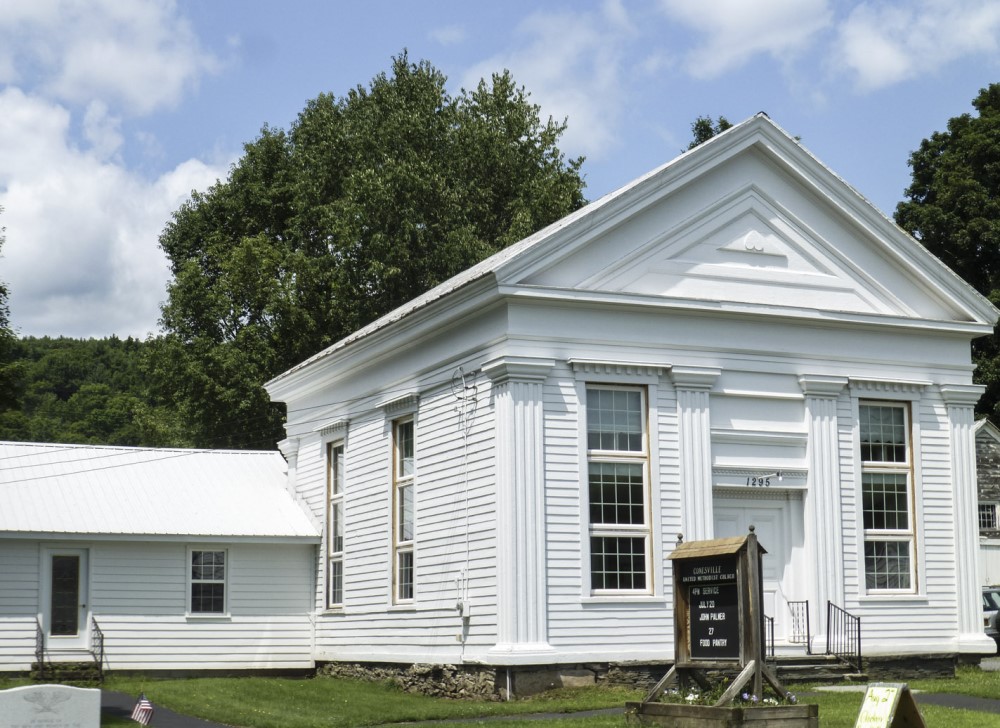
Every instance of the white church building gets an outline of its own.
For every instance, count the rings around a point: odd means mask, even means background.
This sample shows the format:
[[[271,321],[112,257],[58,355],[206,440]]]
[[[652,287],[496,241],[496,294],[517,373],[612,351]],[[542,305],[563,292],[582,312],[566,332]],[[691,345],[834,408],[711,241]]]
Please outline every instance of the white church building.
[[[17,583],[0,567],[0,596],[19,589],[23,599],[0,598],[0,633],[20,629],[48,610],[34,584],[51,565],[41,557],[57,542],[89,552],[91,596],[88,615],[130,615],[128,637],[106,630],[110,662],[151,665],[168,649],[144,635],[167,622],[210,638],[253,615],[274,638],[232,662],[258,666],[329,662],[465,664],[495,668],[670,660],[675,652],[670,554],[677,542],[745,534],[752,524],[764,549],[764,606],[779,646],[794,642],[793,606],[808,602],[814,651],[825,648],[828,603],[860,618],[864,657],[911,655],[973,657],[996,650],[983,631],[979,591],[976,471],[973,408],[983,389],[973,384],[970,342],[993,331],[997,310],[762,113],[460,274],[267,383],[271,399],[287,405],[287,438],[279,445],[288,465],[275,492],[304,515],[266,533],[172,534],[173,540],[130,534],[134,559],[150,544],[151,559],[173,579],[153,582],[144,568],[123,572],[100,560],[109,535],[73,534],[71,523],[19,532],[16,519],[0,510],[0,566],[20,553]],[[215,615],[191,615],[191,550],[226,554],[225,601]],[[0,650],[0,670],[21,663]],[[268,575],[287,563],[280,586]],[[193,644],[191,668],[203,662]]]

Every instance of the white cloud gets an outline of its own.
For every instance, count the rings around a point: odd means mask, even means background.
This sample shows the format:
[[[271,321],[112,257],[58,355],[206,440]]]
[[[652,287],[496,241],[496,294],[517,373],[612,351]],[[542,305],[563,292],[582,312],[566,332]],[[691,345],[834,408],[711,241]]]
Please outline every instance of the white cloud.
[[[1000,30],[1000,5],[993,0],[924,0],[918,3],[863,3],[854,8],[840,28],[835,56],[837,64],[855,76],[859,87],[867,91],[915,78],[962,57],[984,54],[997,55]]]
[[[804,50],[817,33],[830,25],[832,15],[825,0],[717,0],[713,2],[695,2],[691,0],[660,0],[660,6],[669,18],[691,28],[700,36],[701,42],[686,57],[685,68],[695,78],[713,78],[749,62],[755,55],[766,54],[782,61]]]
[[[522,44],[513,49],[484,60],[468,70],[462,80],[464,88],[472,88],[484,77],[499,69],[508,68],[518,84],[523,85],[531,92],[531,101],[540,106],[543,118],[568,119],[568,127],[559,146],[573,156],[583,154],[592,159],[599,159],[611,153],[617,144],[616,131],[625,97],[625,92],[621,58],[622,50],[633,32],[624,6],[616,0],[608,0],[600,13],[536,12],[526,18],[516,30]]]
[[[7,0],[0,16],[0,82],[36,86],[46,94],[61,101],[84,105],[97,98],[130,114],[147,114],[157,109],[176,106],[186,89],[196,83],[201,75],[219,69],[219,61],[202,49],[194,32],[171,0],[151,0],[123,2],[116,0]]]
[[[104,336],[111,334],[142,336],[153,331],[169,274],[166,260],[158,245],[158,236],[171,214],[194,188],[203,189],[227,173],[227,166],[212,167],[194,159],[179,165],[152,182],[134,175],[106,153],[114,147],[117,128],[100,107],[94,107],[89,122],[100,141],[98,148],[78,149],[70,140],[70,114],[64,107],[9,87],[0,93],[0,204],[4,209],[0,222],[6,229],[0,276],[10,288],[11,319],[18,333],[35,335]]]
[[[459,44],[466,40],[467,34],[465,30],[462,26],[453,24],[433,29],[429,34],[430,38],[441,45],[447,46]]]

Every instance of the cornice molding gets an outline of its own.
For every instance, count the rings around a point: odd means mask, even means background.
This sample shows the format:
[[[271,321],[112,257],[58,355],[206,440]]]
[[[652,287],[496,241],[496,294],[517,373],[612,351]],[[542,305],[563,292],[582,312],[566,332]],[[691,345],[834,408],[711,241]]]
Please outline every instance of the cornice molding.
[[[416,410],[419,404],[419,393],[413,392],[388,401],[381,404],[380,407],[384,410],[386,414],[396,414]]]
[[[481,368],[482,372],[495,384],[501,384],[512,380],[517,381],[531,381],[540,382],[544,381],[555,364],[555,360],[543,358],[513,356],[502,356],[484,363]]]
[[[969,384],[941,384],[938,388],[946,405],[961,405],[972,406],[976,405],[987,387],[983,385]]]
[[[721,369],[713,367],[675,367],[670,370],[670,377],[676,389],[706,391],[711,390],[721,375]]]
[[[844,389],[848,383],[848,378],[844,377],[816,375],[801,375],[798,380],[800,386],[805,396],[822,397],[837,397]]]
[[[851,391],[860,394],[902,394],[920,396],[927,387],[932,385],[930,381],[909,380],[867,379],[850,377],[849,384]]]
[[[313,431],[320,433],[321,436],[328,436],[342,431],[346,431],[349,425],[350,419],[342,418],[321,425]]]
[[[638,362],[632,362],[612,360],[607,361],[571,358],[566,361],[575,373],[620,376],[640,376],[659,377],[672,368],[670,364],[653,364]]]

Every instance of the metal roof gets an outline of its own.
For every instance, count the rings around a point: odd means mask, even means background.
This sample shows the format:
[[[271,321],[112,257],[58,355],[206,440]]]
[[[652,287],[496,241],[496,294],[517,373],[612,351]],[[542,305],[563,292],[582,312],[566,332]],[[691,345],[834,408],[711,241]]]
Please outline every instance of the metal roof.
[[[0,442],[0,535],[28,534],[51,535],[79,534],[113,536],[291,539],[319,541],[319,529],[286,488],[286,463],[279,452],[134,448],[126,447]]]

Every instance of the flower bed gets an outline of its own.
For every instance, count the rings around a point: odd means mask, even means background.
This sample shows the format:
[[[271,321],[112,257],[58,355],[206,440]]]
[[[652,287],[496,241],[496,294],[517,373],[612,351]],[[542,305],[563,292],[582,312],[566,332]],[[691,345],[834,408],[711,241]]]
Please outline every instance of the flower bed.
[[[818,706],[810,704],[794,705],[766,705],[759,707],[714,706],[651,702],[647,703],[626,703],[626,719],[630,725],[651,726],[669,726],[681,728],[819,728]]]

